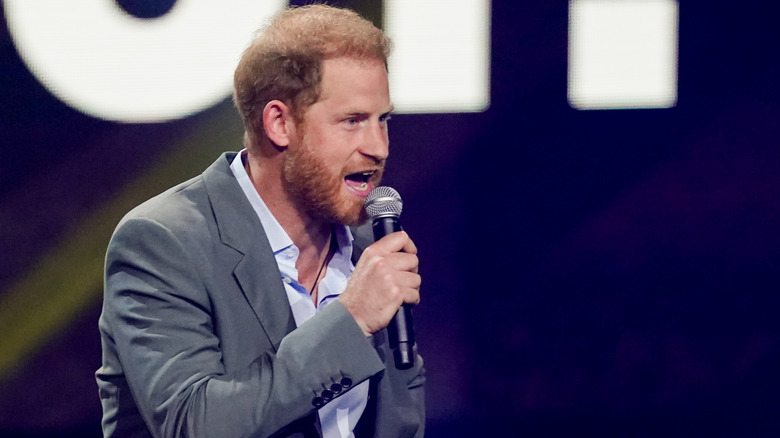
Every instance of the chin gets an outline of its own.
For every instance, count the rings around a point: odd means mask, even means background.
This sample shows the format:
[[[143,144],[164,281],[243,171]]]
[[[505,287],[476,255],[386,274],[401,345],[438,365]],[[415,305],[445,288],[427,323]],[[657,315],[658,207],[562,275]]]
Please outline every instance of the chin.
[[[330,198],[330,202],[325,203],[323,212],[328,216],[331,221],[352,227],[361,225],[368,220],[368,214],[364,211],[365,199],[357,195],[350,190],[341,188],[343,189],[335,193]]]
[[[338,222],[339,222],[347,226],[358,226],[366,223],[369,218],[363,207],[363,202],[351,202],[349,207],[344,208],[335,215]]]

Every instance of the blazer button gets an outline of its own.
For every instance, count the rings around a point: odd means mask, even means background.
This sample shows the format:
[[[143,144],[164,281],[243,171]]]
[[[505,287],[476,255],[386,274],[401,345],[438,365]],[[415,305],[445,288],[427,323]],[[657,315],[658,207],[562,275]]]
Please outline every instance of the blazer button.
[[[333,398],[334,394],[333,392],[327,389],[326,389],[321,392],[321,397],[325,402],[329,401]]]
[[[347,389],[351,387],[353,383],[351,379],[348,377],[343,377],[340,381],[340,383],[343,389]]]
[[[338,383],[333,383],[330,387],[330,389],[333,393],[337,395],[341,393],[342,391],[342,385]]]
[[[319,396],[316,396],[312,401],[312,403],[315,408],[319,408],[323,406],[325,404],[325,400],[323,400],[323,398]]]

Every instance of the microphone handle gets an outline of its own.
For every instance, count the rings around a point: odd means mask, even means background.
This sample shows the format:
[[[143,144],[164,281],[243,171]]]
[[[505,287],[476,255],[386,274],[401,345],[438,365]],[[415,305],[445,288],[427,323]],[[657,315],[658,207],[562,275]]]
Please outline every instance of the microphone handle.
[[[413,348],[415,344],[415,340],[412,315],[412,305],[404,303],[399,309],[387,327],[390,347],[393,351],[395,363],[397,369],[407,369],[412,367],[414,363],[414,355]],[[402,230],[399,217],[385,216],[374,219],[372,225],[375,242],[385,236]]]

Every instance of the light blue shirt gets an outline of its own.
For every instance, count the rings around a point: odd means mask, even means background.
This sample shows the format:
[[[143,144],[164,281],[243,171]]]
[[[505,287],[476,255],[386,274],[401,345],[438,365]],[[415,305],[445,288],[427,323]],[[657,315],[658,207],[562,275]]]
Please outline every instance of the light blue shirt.
[[[334,226],[334,234],[337,247],[327,266],[324,277],[319,280],[318,302],[315,306],[308,291],[299,283],[296,262],[299,255],[299,250],[270,211],[254,187],[245,169],[242,157],[246,155],[246,150],[242,150],[231,163],[231,169],[243,191],[259,218],[275,257],[294,318],[298,327],[338,297],[345,288],[354,266],[351,260],[353,247],[353,236],[347,226]],[[319,409],[318,413],[324,438],[353,437],[352,431],[366,407],[369,387],[368,381],[364,381]]]

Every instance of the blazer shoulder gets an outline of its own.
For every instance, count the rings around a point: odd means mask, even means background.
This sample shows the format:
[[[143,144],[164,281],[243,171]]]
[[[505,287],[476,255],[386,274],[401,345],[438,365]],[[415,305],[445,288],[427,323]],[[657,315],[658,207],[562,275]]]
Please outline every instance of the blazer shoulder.
[[[172,230],[182,226],[198,217],[202,217],[208,206],[208,197],[203,184],[202,174],[175,186],[143,202],[128,212],[119,222],[117,229],[122,227],[126,223],[135,219],[144,219],[158,223]]]
[[[128,221],[134,219],[146,219],[160,224],[174,230],[181,226],[188,227],[193,225],[192,221],[205,220],[213,215],[212,197],[218,197],[235,190],[238,186],[229,167],[230,160],[235,153],[223,153],[217,160],[202,173],[172,187],[140,204],[128,212],[119,223],[118,228]],[[231,180],[235,187],[231,186]]]

